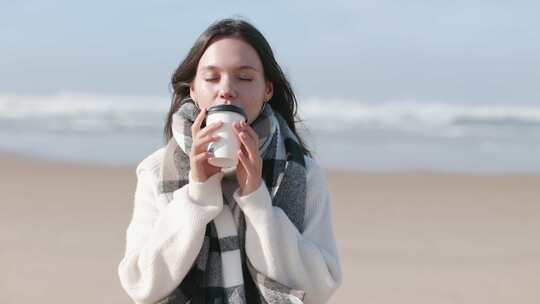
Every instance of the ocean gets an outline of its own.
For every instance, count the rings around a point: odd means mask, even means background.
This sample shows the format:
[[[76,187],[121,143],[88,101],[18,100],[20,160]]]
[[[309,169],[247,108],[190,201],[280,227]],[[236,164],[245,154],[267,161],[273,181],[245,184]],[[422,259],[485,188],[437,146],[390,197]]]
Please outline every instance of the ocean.
[[[324,99],[313,97],[299,97],[299,131],[323,166],[329,169],[372,171],[376,172],[419,171],[478,174],[540,173],[540,104],[431,102],[400,101],[390,102],[373,102],[350,99]],[[87,94],[64,92],[50,95],[26,95],[0,94],[0,151],[51,160],[111,166],[136,164],[149,154],[163,145],[163,126],[170,102],[168,97]]]

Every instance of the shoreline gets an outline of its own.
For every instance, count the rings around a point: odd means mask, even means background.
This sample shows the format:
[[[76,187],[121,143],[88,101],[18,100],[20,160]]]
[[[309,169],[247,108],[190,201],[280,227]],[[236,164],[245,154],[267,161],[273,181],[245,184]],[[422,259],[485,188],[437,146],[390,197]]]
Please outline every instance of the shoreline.
[[[540,228],[540,175],[470,175],[423,172],[379,173],[326,170],[331,195],[334,230],[343,271],[343,284],[329,303],[367,302],[372,303],[452,303],[456,302],[479,303],[539,303],[540,293],[536,287],[540,279],[540,244],[534,241]],[[4,245],[0,255],[4,276],[10,278],[0,288],[0,303],[26,302],[55,303],[69,302],[76,297],[80,303],[132,303],[120,286],[116,271],[123,254],[126,229],[131,217],[136,179],[135,165],[112,167],[39,160],[0,152],[0,183],[4,189],[2,203],[4,218],[0,237]]]
[[[484,172],[480,173],[476,172],[458,172],[447,170],[408,169],[390,170],[377,170],[328,168],[323,166],[328,175],[350,175],[387,176],[393,176],[397,175],[402,176],[438,175],[443,176],[453,176],[457,177],[461,176],[472,177],[540,177],[540,172],[536,173],[524,172]],[[40,166],[53,166],[96,169],[97,168],[119,170],[126,170],[135,169],[138,163],[124,164],[109,164],[85,162],[81,161],[58,160],[40,156],[32,156],[8,151],[0,150],[0,160],[3,164],[8,160],[18,162],[33,164]],[[143,155],[140,160],[142,161],[144,157]]]

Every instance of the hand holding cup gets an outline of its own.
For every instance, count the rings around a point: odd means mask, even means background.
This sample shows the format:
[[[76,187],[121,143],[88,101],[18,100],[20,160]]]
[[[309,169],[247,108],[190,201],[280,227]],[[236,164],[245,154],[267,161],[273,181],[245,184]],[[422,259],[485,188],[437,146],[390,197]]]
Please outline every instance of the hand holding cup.
[[[211,176],[221,171],[221,168],[212,165],[207,161],[213,157],[213,153],[207,151],[210,143],[219,141],[220,137],[212,134],[224,124],[221,122],[217,122],[207,125],[201,129],[202,122],[205,120],[207,112],[207,108],[202,108],[195,120],[191,128],[192,138],[193,140],[190,155],[190,166],[191,174],[190,178],[197,182],[204,182]]]

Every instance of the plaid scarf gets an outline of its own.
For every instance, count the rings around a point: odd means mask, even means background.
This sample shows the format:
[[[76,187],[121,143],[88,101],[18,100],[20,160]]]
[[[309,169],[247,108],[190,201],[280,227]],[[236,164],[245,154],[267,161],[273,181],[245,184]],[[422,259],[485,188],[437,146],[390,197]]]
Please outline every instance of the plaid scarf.
[[[162,304],[193,303],[230,303],[234,304],[253,303],[301,303],[305,292],[285,286],[257,271],[251,263],[245,252],[245,236],[246,224],[244,215],[233,198],[233,191],[239,187],[235,177],[229,173],[222,179],[223,201],[223,209],[217,217],[207,225],[202,247],[192,267],[178,287],[168,296],[158,303]],[[259,137],[259,151],[263,161],[262,177],[270,193],[273,205],[282,209],[299,231],[303,232],[306,186],[306,174],[303,149],[283,118],[279,114],[274,112],[269,104],[265,104],[259,115],[251,125]],[[159,192],[170,202],[173,198],[173,192],[188,183],[190,165],[189,156],[192,144],[191,127],[200,110],[195,105],[192,100],[185,100],[179,109],[173,116],[172,130],[173,136],[167,145],[163,162],[161,166]],[[227,259],[223,257],[226,251]]]

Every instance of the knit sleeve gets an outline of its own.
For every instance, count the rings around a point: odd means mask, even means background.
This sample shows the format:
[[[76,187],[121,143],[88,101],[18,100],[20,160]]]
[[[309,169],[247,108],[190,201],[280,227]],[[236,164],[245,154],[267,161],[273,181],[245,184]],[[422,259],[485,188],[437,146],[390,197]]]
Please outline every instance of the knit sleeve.
[[[181,282],[193,264],[199,252],[203,242],[206,224],[216,217],[222,208],[222,199],[220,181],[222,174],[216,174],[203,183],[191,183],[173,192],[173,199],[166,206],[159,208],[157,202],[157,178],[154,170],[147,168],[137,168],[137,183],[135,193],[133,214],[126,233],[126,247],[125,254],[118,267],[118,274],[122,286],[135,303],[154,303],[170,294]]]
[[[238,191],[234,195],[246,217],[246,252],[252,263],[257,270],[274,280],[289,287],[305,291],[304,303],[326,303],[337,288],[341,285],[342,275],[332,227],[332,218],[329,192],[324,170],[312,159],[308,165],[307,182],[306,205],[304,232],[300,233],[281,208],[272,206],[270,194],[264,182],[256,191],[240,198]]]

